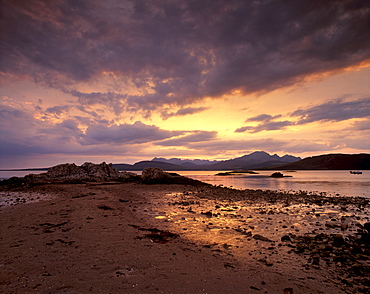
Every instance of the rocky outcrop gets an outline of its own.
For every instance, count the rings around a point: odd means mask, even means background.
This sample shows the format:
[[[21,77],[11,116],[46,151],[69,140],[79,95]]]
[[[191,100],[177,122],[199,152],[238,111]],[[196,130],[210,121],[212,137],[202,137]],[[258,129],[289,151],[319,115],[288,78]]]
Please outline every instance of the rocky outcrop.
[[[21,178],[15,177],[6,180],[0,181],[0,185],[5,186],[16,186],[32,184],[38,184],[54,182],[72,183],[89,182],[107,182],[111,181],[122,182],[138,182],[146,184],[178,184],[201,185],[206,185],[205,183],[172,173],[165,172],[158,168],[147,168],[142,171],[142,176],[129,172],[121,172],[114,168],[111,163],[107,164],[104,162],[100,164],[95,164],[87,162],[80,166],[73,163],[61,164],[50,168],[46,173],[36,174],[31,174]]]
[[[159,168],[154,168],[148,167],[150,168],[145,168],[142,173],[142,182],[146,184],[179,184],[200,185],[206,185],[205,183],[192,179],[185,177],[175,173],[171,173],[165,172]]]
[[[107,164],[104,162],[100,164],[95,164],[87,162],[82,165],[78,166],[74,164],[63,164],[55,166],[49,169],[45,175],[48,179],[63,180],[91,180],[91,179],[99,181],[119,179],[120,177],[120,172],[116,169],[112,167],[112,164]]]
[[[72,183],[88,181],[100,182],[105,181],[111,181],[128,182],[141,181],[141,177],[135,173],[127,172],[120,172],[111,165],[104,162],[100,164],[95,164],[87,162],[80,166],[73,163],[62,164],[52,167],[45,173],[28,175],[22,178],[14,177],[7,180],[1,181],[1,185],[11,185],[16,186],[18,185],[43,183],[52,182],[67,182]]]

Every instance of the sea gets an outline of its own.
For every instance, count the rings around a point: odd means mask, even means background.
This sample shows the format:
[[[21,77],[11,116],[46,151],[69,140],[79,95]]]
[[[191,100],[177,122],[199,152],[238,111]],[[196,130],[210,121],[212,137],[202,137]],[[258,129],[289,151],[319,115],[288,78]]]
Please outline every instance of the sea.
[[[279,171],[289,177],[279,178],[274,178],[268,177],[275,171],[254,171],[258,174],[237,174],[229,176],[216,176],[221,171],[170,171],[185,176],[211,184],[219,186],[230,187],[237,189],[255,189],[294,192],[304,191],[313,194],[320,194],[330,196],[357,196],[370,198],[370,170],[363,170],[361,174],[352,174],[347,170],[306,170],[302,171]],[[21,177],[31,173],[37,174],[45,171],[0,171],[0,178],[9,178],[13,176]],[[136,173],[141,174],[141,171]]]

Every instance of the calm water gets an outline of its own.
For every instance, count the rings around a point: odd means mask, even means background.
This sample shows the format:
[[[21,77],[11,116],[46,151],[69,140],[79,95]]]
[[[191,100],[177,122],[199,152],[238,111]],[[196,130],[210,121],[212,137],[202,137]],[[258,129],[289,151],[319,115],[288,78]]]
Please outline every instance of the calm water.
[[[342,196],[358,196],[370,198],[370,171],[363,171],[363,175],[353,175],[346,171],[341,170],[339,171],[304,171],[290,172],[282,171],[283,175],[288,175],[293,177],[281,178],[275,178],[265,177],[272,174],[274,171],[258,171],[258,174],[247,174],[228,176],[215,176],[216,172],[193,172],[189,171],[185,172],[177,172],[183,175],[212,184],[241,189],[262,189],[292,191],[298,191],[300,190],[312,192],[325,192],[331,195],[339,194]]]
[[[339,171],[305,171],[289,172],[283,171],[282,174],[293,176],[286,178],[270,178],[265,176],[272,175],[273,171],[258,171],[258,174],[247,174],[228,176],[214,176],[220,171],[177,171],[179,174],[215,185],[222,185],[228,187],[232,187],[240,189],[268,189],[273,190],[296,191],[302,190],[312,192],[324,192],[330,195],[353,196],[370,197],[370,171],[363,171],[363,175],[353,175],[346,171],[341,170]],[[30,171],[16,171],[8,172],[0,172],[0,178],[8,178],[14,176],[21,177],[31,173]],[[41,171],[34,171],[33,173],[40,173]],[[136,173],[141,174],[141,172]]]

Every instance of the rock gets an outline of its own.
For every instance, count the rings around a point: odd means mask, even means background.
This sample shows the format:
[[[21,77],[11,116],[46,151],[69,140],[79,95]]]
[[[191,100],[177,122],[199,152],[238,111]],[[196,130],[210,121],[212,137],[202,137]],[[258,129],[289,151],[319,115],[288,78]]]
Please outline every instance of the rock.
[[[165,172],[159,168],[154,168],[148,167],[150,168],[145,168],[142,172],[142,178],[143,182],[148,184],[157,183],[161,183],[169,181],[173,176],[172,177],[169,173]]]
[[[333,234],[332,237],[333,237],[333,241],[336,243],[340,243],[341,244],[345,242],[343,236],[340,234]]]
[[[206,211],[208,212],[201,212],[201,214],[207,216],[205,217],[211,218],[213,215],[211,211]]]
[[[270,177],[279,178],[281,178],[285,176],[283,174],[279,172],[276,172],[272,174],[271,173]]]
[[[254,235],[253,234],[253,238],[257,240],[269,242],[275,242],[272,240],[268,239],[268,238],[258,234]]]
[[[341,230],[345,230],[348,229],[348,224],[346,223],[342,223],[340,227],[341,227]]]
[[[289,241],[290,243],[291,239],[290,236],[286,235],[285,235],[281,237],[281,241]]]
[[[200,185],[208,185],[208,184],[179,175],[175,173],[171,173],[165,172],[159,168],[155,168],[150,167],[143,169],[142,176],[142,182],[146,184],[179,184]]]
[[[47,178],[52,179],[59,180],[57,179],[66,180],[81,180],[79,181],[88,180],[95,180],[100,181],[116,179],[120,178],[120,173],[117,169],[113,168],[112,164],[107,164],[104,162],[100,164],[94,164],[90,162],[86,162],[82,165],[78,166],[74,164],[63,164],[55,166],[49,169],[45,175]]]
[[[364,229],[366,229],[370,234],[370,222],[368,222],[364,224]]]
[[[360,239],[363,243],[368,244],[370,244],[370,233],[364,233],[361,235],[361,239]]]
[[[67,182],[71,183],[87,181],[118,181],[122,182],[133,181],[137,181],[141,180],[141,177],[133,173],[125,172],[120,172],[113,167],[111,163],[107,164],[104,162],[100,164],[94,164],[90,162],[87,162],[80,166],[72,163],[61,164],[50,168],[46,173],[36,174],[29,174],[22,178],[11,179],[1,184],[10,185],[18,185],[27,184],[27,185],[51,182]]]

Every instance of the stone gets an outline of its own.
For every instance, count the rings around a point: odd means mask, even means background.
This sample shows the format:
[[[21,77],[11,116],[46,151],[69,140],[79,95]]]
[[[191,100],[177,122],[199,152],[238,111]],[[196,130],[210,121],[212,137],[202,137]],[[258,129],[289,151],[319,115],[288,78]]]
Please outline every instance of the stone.
[[[170,173],[166,172],[159,168],[155,168],[149,167],[147,168],[143,169],[141,179],[142,177],[142,182],[146,184],[182,184],[197,185],[201,185],[205,186],[210,184],[203,183],[199,181],[185,177],[175,173]]]
[[[272,174],[271,173],[270,177],[279,178],[281,178],[285,176],[283,174],[279,172],[276,172]]]
[[[275,242],[272,240],[268,239],[268,238],[258,234],[254,235],[253,234],[253,238],[257,240],[268,242]]]
[[[281,237],[281,241],[289,241],[290,243],[291,239],[290,236],[286,235],[285,235]]]
[[[332,237],[333,237],[333,241],[336,243],[343,243],[345,242],[343,236],[340,234],[333,234]]]

